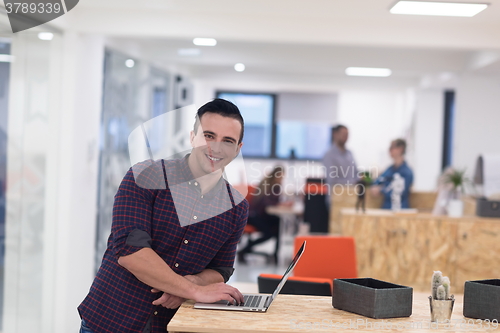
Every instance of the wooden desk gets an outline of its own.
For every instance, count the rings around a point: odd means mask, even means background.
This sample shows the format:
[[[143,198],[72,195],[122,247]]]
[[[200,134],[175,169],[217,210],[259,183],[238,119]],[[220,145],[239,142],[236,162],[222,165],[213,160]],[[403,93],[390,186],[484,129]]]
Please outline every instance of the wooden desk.
[[[464,281],[496,278],[500,277],[500,267],[495,259],[500,251],[500,219],[465,216],[461,218],[452,218],[445,216],[434,216],[429,213],[405,214],[395,214],[388,210],[367,210],[366,214],[356,213],[354,209],[342,209],[341,218],[343,235],[355,237],[359,277],[369,277],[413,287],[415,291],[427,291],[433,271],[439,270],[451,280],[452,292],[463,293]]]
[[[286,295],[279,295],[266,313],[256,313],[229,311],[199,310],[193,309],[193,301],[188,301],[183,304],[168,326],[168,332],[245,333],[268,332],[330,332],[338,330],[345,324],[348,332],[384,332],[401,330],[415,332],[448,332],[493,331],[493,327],[479,329],[480,320],[470,320],[476,324],[475,329],[468,328],[464,326],[460,329],[461,321],[465,322],[470,319],[463,317],[463,296],[457,294],[450,327],[440,324],[431,328],[428,294],[424,293],[414,293],[412,317],[385,319],[374,319],[332,308],[332,297]],[[391,330],[382,329],[381,324],[386,329],[389,324],[393,326]],[[486,323],[482,322],[484,328]]]

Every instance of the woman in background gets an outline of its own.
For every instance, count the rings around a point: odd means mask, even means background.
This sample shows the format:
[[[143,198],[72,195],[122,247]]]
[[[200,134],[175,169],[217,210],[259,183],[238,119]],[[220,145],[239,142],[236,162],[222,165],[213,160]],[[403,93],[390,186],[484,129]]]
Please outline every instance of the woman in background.
[[[250,195],[250,201],[249,216],[247,224],[254,226],[263,235],[259,238],[254,240],[249,239],[247,245],[238,254],[238,261],[245,262],[245,254],[252,252],[253,246],[264,242],[274,237],[276,240],[275,250],[273,255],[275,264],[277,261],[277,255],[279,247],[280,217],[266,213],[266,207],[279,205],[282,188],[281,184],[284,177],[284,168],[281,166],[276,166],[270,174],[265,177],[260,183],[253,194]]]
[[[389,151],[390,155],[393,160],[393,164],[385,170],[383,174],[375,180],[371,188],[372,194],[377,195],[382,192],[384,196],[383,209],[391,209],[396,210],[410,208],[409,203],[409,198],[410,188],[413,182],[413,173],[407,164],[404,158],[406,150],[406,141],[402,139],[397,139],[393,141],[392,140]]]

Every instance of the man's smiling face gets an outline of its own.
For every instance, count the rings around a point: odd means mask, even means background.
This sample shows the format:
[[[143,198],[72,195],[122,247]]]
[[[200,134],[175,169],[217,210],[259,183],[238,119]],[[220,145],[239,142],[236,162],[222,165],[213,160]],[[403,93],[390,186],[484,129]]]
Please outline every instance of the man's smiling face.
[[[192,172],[195,177],[199,177],[219,170],[223,170],[225,166],[231,162],[239,153],[242,143],[238,143],[242,128],[240,122],[236,119],[220,115],[215,113],[207,112],[201,117],[199,126],[195,134],[192,130],[190,137],[193,149],[190,158],[191,162]]]

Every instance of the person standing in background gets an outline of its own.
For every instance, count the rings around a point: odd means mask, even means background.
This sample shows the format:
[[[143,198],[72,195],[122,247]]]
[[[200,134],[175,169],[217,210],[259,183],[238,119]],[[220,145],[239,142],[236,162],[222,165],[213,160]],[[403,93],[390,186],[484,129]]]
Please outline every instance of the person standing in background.
[[[389,151],[390,155],[393,160],[393,164],[386,169],[382,175],[375,180],[371,187],[371,191],[373,195],[380,195],[381,192],[384,196],[383,209],[392,209],[397,210],[410,208],[409,199],[410,188],[413,182],[413,173],[405,161],[404,157],[406,150],[406,141],[403,139],[396,139],[391,142]],[[395,195],[400,195],[400,198],[395,198]]]
[[[354,186],[358,180],[358,170],[352,153],[346,148],[346,144],[349,134],[347,127],[343,125],[338,125],[332,128],[332,144],[329,150],[325,154],[323,158],[323,163],[326,168],[326,180],[330,190],[330,195],[326,198],[328,208],[330,205],[330,196],[334,191],[336,186]]]

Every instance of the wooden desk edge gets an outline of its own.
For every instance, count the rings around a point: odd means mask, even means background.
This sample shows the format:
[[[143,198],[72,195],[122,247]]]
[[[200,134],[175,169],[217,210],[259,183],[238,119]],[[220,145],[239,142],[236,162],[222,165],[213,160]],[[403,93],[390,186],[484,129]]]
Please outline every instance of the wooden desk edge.
[[[188,332],[205,333],[236,333],[289,332],[301,332],[326,331],[331,332],[333,328],[300,329],[283,327],[283,321],[292,318],[303,319],[299,317],[293,317],[296,312],[287,314],[287,310],[291,310],[300,304],[301,309],[304,305],[304,311],[300,314],[314,313],[310,320],[317,320],[318,312],[325,312],[319,314],[324,319],[331,319],[336,321],[363,320],[367,323],[379,323],[390,322],[394,324],[405,323],[426,324],[430,319],[430,312],[428,298],[428,293],[413,292],[412,316],[408,317],[381,319],[374,319],[336,309],[331,306],[331,297],[291,295],[281,295],[275,300],[282,300],[277,304],[280,313],[271,310],[266,313],[255,313],[247,312],[242,316],[243,312],[236,313],[227,311],[220,312],[213,310],[193,310],[193,301],[187,301],[181,306],[183,318],[173,318],[167,329],[169,333],[184,333]],[[452,317],[453,321],[466,320],[470,319],[463,317],[463,294],[457,294]],[[447,329],[441,324],[438,329],[417,326],[413,331],[426,332],[449,332],[456,331],[465,332],[470,330],[458,329]],[[264,316],[271,323],[275,322],[279,324],[275,329],[258,325],[258,327],[250,327],[258,320],[259,316]],[[387,329],[379,329],[364,327],[352,327],[347,330],[354,332],[363,332],[367,331],[380,332],[387,332]],[[208,318],[218,320],[219,324],[211,325],[207,322],[205,326],[203,317],[208,313]],[[322,303],[321,307],[317,307],[317,311],[307,304],[313,301],[317,301]],[[333,310],[337,314],[329,318],[325,317]],[[276,316],[283,318],[282,322],[271,320]],[[235,325],[231,325],[230,319],[236,319],[238,330]],[[256,320],[247,320],[247,315],[257,318]],[[227,328],[221,327],[220,322],[227,323]],[[395,327],[391,331],[400,330]],[[286,303],[291,304],[289,308]],[[290,300],[297,300],[291,303]],[[201,311],[195,313],[191,311]]]

